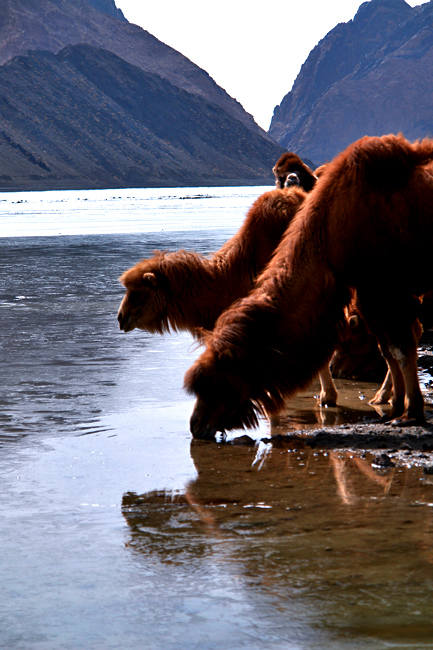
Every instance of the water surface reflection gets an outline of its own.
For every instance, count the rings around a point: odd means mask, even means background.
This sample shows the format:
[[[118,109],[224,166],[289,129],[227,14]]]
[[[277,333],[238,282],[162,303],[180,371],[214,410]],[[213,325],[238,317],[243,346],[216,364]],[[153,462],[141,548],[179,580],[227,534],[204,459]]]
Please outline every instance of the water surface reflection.
[[[318,429],[324,427],[330,427],[348,424],[371,422],[378,422],[382,414],[383,407],[377,410],[369,404],[369,400],[373,398],[380,385],[372,382],[364,382],[342,379],[334,379],[338,392],[337,407],[321,407],[319,403],[320,387],[319,379],[315,379],[308,388],[287,401],[286,408],[281,414],[279,424],[272,427],[272,433],[283,433],[303,429]],[[387,410],[387,405],[383,408]]]
[[[191,336],[183,336],[183,350],[177,352],[179,337],[151,337],[142,333],[127,337],[119,332],[116,314],[124,291],[117,280],[121,272],[140,258],[151,255],[155,248],[179,248],[179,233],[162,234],[0,238],[0,309],[1,351],[0,420],[3,435],[16,440],[19,435],[87,432],[101,431],[100,416],[130,407],[149,394],[146,372],[157,365],[164,376],[161,382],[166,384],[171,365],[181,356],[185,356],[191,342]],[[226,234],[191,233],[182,240],[187,247],[199,250],[217,248]],[[182,390],[181,373],[176,388]],[[157,386],[152,386],[152,393],[156,393]]]
[[[223,563],[225,569],[254,602],[260,601],[263,615],[268,618],[268,626],[250,621],[257,634],[274,634],[287,641],[313,634],[318,647],[346,648],[429,647],[433,636],[433,481],[427,476],[405,467],[382,470],[373,468],[369,454],[322,452],[296,448],[281,450],[262,445],[258,448],[206,444],[197,441],[191,444],[191,453],[198,476],[180,493],[153,491],[145,494],[125,493],[122,510],[130,529],[129,547],[147,561],[174,567],[188,580],[212,562]],[[207,607],[207,600],[197,607],[199,612]]]
[[[194,401],[182,391],[183,374],[193,360],[191,335],[151,336],[141,332],[119,333],[116,314],[123,292],[117,280],[122,271],[155,249],[215,251],[239,226],[256,190],[212,192],[213,197],[189,198],[174,190],[172,198],[139,191],[138,196],[72,193],[49,194],[4,197],[0,219],[0,276],[1,384],[0,389],[1,563],[0,647],[22,650],[100,650],[239,650],[281,650],[425,648],[432,647],[432,485],[419,467],[374,468],[369,454],[316,451],[296,442],[283,449],[264,444],[244,446],[190,443],[188,421]],[[378,386],[338,381],[339,407],[319,410],[315,402],[318,384],[291,401],[277,433],[379,418],[367,402]],[[266,421],[252,435],[257,441],[270,433]]]

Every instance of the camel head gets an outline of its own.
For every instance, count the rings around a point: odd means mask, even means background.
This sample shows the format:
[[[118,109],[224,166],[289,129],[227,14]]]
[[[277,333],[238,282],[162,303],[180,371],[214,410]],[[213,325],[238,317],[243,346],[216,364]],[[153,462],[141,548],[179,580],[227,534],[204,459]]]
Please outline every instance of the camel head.
[[[293,185],[298,185],[308,192],[314,187],[317,177],[307,165],[305,165],[299,156],[291,152],[285,152],[278,160],[272,170],[275,176],[275,180],[277,189],[281,189]]]
[[[190,429],[194,438],[213,440],[217,432],[223,433],[229,430],[256,427],[258,423],[257,414],[263,411],[251,398],[248,382],[235,371],[231,372],[225,359],[218,358],[207,349],[185,375],[184,388],[191,394],[195,394],[197,398],[190,421]]]
[[[136,328],[153,333],[162,333],[167,330],[166,307],[167,301],[163,278],[156,272],[147,268],[145,260],[126,272],[120,277],[120,281],[125,287],[126,291],[118,311],[118,320],[120,329],[127,333]]]
[[[284,183],[284,187],[290,187],[295,185],[300,187],[301,183],[299,176],[296,172],[291,172],[293,173],[288,174]]]

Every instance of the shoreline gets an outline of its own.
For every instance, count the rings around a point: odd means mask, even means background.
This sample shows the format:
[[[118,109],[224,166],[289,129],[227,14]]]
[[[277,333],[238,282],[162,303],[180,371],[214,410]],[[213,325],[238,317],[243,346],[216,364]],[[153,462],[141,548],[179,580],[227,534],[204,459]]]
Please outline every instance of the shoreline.
[[[275,188],[275,181],[274,176],[252,179],[206,179],[196,180],[192,179],[179,182],[180,181],[150,182],[145,185],[141,184],[92,182],[84,183],[82,179],[59,180],[55,182],[38,180],[33,182],[24,181],[20,182],[13,182],[12,180],[6,184],[0,180],[0,193],[49,191],[88,190],[108,190],[131,189],[157,189],[203,187],[246,187],[265,186],[269,185],[271,190]]]

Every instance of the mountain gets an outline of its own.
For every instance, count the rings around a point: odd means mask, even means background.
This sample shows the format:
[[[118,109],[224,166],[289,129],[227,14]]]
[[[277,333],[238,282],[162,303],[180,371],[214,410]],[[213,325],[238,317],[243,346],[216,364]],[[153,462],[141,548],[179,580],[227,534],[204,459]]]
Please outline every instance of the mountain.
[[[0,145],[1,149],[0,188],[7,189],[156,186],[161,185],[220,184],[269,180],[272,166],[282,150],[252,131],[221,108],[175,86],[165,79],[130,64],[107,50],[82,44],[68,46],[56,54],[38,51],[17,57],[0,67]]]
[[[114,0],[87,0],[90,5],[99,11],[101,11],[109,15],[125,22],[127,22],[124,16],[122,11],[116,7]]]
[[[311,52],[301,69],[292,89],[275,109],[269,132],[280,144],[319,164],[329,160],[351,142],[365,135],[380,135],[393,132],[402,132],[410,139],[433,135],[433,1],[413,8],[402,0],[373,0],[363,3],[352,21],[338,25],[326,35]]]
[[[21,54],[25,54],[32,50],[44,50],[57,53],[66,46],[84,43],[108,50],[121,58],[145,71],[157,74],[178,87],[200,96],[224,109],[228,114],[242,122],[249,128],[265,137],[269,137],[254,121],[251,115],[247,114],[240,104],[232,98],[204,71],[180,53],[161,42],[142,28],[126,21],[121,11],[116,8],[114,0],[0,0],[0,65]]]
[[[144,30],[127,22],[112,0],[0,0],[0,190],[221,184],[266,183],[273,181],[271,169],[283,151],[253,120],[250,115],[203,71],[179,53],[160,42]]]

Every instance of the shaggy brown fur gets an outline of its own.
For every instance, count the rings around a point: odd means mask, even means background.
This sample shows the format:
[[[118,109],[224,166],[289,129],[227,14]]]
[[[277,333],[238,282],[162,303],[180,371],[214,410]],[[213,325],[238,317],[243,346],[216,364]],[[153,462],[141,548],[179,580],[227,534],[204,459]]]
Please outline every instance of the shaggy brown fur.
[[[212,329],[218,316],[237,299],[246,295],[251,289],[257,277],[268,263],[286,228],[305,198],[305,194],[292,187],[284,187],[287,174],[296,173],[301,190],[310,191],[316,181],[316,177],[297,155],[287,152],[280,157],[273,170],[275,174],[280,173],[280,184],[277,179],[277,185],[283,192],[271,191],[260,196],[251,207],[241,228],[221,249],[210,258],[192,252],[180,251],[172,253],[156,252],[154,257],[140,262],[119,277],[127,291],[118,312],[119,327],[127,332],[137,328],[152,332],[164,333],[173,330],[187,330],[197,337],[202,329]]]
[[[299,185],[308,192],[313,188],[316,182],[317,178],[310,168],[295,154],[291,152],[285,152],[278,160],[272,170],[275,176],[276,183],[276,187],[281,189],[285,187],[287,179],[290,174],[295,174],[299,180],[299,183],[294,183]]]
[[[240,230],[217,252],[209,258],[193,252],[158,253],[151,259],[143,260],[122,275],[120,279],[127,290],[118,312],[119,327],[126,332],[136,328],[159,333],[186,330],[200,337],[202,329],[211,330],[220,314],[239,298],[246,296],[270,259],[290,222],[305,199],[306,194],[300,188],[289,188],[264,193],[252,205]]]
[[[433,159],[433,140],[427,140],[411,144],[400,135],[378,138],[366,137],[355,143],[330,163],[290,225],[272,260],[259,279],[253,292],[222,315],[207,338],[207,349],[185,375],[185,388],[198,396],[191,422],[193,436],[211,438],[219,431],[255,426],[259,412],[277,413],[282,408],[285,399],[307,385],[320,368],[328,362],[339,340],[344,323],[344,309],[350,302],[350,288],[356,289],[358,305],[369,327],[379,341],[393,377],[392,417],[403,416],[407,421],[424,422],[423,402],[417,378],[416,357],[416,320],[419,304],[415,298],[433,288],[433,270],[429,259],[433,241],[433,170],[426,165]]]
[[[296,188],[286,188],[265,193],[258,198],[250,209],[242,227],[211,259],[192,252],[158,253],[149,260],[143,260],[122,275],[120,280],[127,289],[118,312],[119,326],[126,332],[138,328],[154,333],[185,330],[201,338],[203,331],[212,329],[219,315],[236,300],[247,295],[252,288],[258,276],[270,260],[286,229],[305,198],[305,193]],[[331,406],[336,405],[337,393],[328,366],[318,371],[321,383],[320,405]]]

